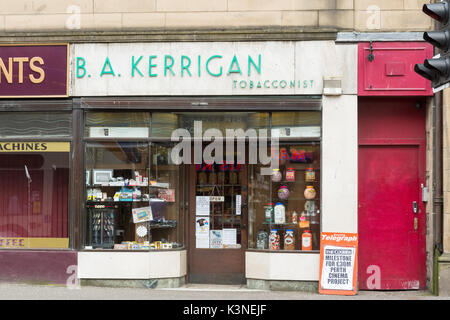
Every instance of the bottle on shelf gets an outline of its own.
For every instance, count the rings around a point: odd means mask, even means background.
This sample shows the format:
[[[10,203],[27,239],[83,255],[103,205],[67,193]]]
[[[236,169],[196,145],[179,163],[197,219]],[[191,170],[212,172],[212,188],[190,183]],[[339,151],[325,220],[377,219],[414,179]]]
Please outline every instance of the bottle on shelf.
[[[295,250],[295,244],[294,231],[291,229],[287,229],[284,236],[284,250]]]
[[[302,235],[302,249],[303,251],[307,251],[312,250],[312,236],[310,230],[305,230]]]
[[[315,199],[316,195],[316,192],[313,186],[312,185],[308,185],[304,191],[304,195],[307,200],[310,200]]]
[[[271,229],[271,231],[269,237],[269,249],[272,250],[279,250],[280,248],[280,237],[277,229]]]
[[[283,224],[286,222],[285,207],[283,203],[279,202],[277,202],[274,208],[274,223],[277,224]]]
[[[293,168],[287,168],[286,170],[285,177],[286,181],[294,182],[295,180],[295,169]]]
[[[283,200],[287,200],[290,194],[289,190],[288,190],[287,186],[283,185],[279,187],[278,194],[279,199]]]
[[[311,168],[306,168],[305,175],[305,181],[308,182],[314,182],[315,180],[315,173],[314,169],[310,167]]]
[[[265,207],[265,219],[266,223],[273,223],[274,221],[274,204],[272,203],[267,203]]]
[[[282,175],[279,169],[273,169],[272,173],[272,177],[271,178],[273,182],[280,182],[282,179]]]

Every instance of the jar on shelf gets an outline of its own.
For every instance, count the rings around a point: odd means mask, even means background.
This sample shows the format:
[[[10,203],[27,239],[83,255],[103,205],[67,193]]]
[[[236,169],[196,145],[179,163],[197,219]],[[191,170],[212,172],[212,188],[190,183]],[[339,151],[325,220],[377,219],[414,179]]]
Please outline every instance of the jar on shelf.
[[[287,229],[285,233],[284,240],[284,249],[287,250],[295,250],[295,243],[294,230],[290,229]]]
[[[267,203],[265,207],[264,206],[265,212],[265,219],[266,223],[273,223],[274,221],[274,204],[272,203]]]
[[[312,236],[310,230],[305,230],[302,235],[302,249],[303,251],[307,251],[312,250]]]
[[[278,198],[282,200],[287,200],[290,194],[289,190],[288,190],[287,186],[283,185],[279,187],[278,194]]]
[[[277,224],[284,224],[286,221],[285,211],[285,207],[282,202],[277,202],[274,208],[274,223]]]
[[[286,170],[285,177],[286,181],[290,181],[291,182],[295,181],[295,169],[293,168],[287,168]]]
[[[315,180],[315,172],[313,168],[306,168],[305,173],[305,181],[308,182],[314,182]]]
[[[268,232],[264,231],[265,230],[260,230],[257,235],[257,249],[264,250],[269,248],[269,236]]]
[[[316,192],[313,186],[312,185],[308,185],[305,190],[304,193],[305,198],[308,200],[316,199],[315,198],[316,196]]]
[[[269,249],[272,250],[279,250],[280,248],[280,237],[277,229],[272,229],[269,236]]]
[[[273,182],[280,182],[282,179],[282,174],[279,169],[273,169],[272,174],[272,178],[271,178]]]

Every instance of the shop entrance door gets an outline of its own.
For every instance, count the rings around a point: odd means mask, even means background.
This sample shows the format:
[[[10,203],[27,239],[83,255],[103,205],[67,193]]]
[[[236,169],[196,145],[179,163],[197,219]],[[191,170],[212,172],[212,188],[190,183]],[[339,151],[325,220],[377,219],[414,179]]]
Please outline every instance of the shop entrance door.
[[[247,165],[235,163],[211,164],[204,163],[190,166],[190,211],[188,225],[189,240],[188,245],[188,282],[193,283],[232,284],[240,284],[245,282],[245,250],[247,243]]]
[[[360,100],[359,141],[358,230],[359,234],[359,268],[358,272],[359,288],[363,290],[390,290],[423,289],[426,284],[426,217],[425,206],[422,201],[421,188],[424,184],[425,160],[425,121],[424,102],[421,109],[414,106],[417,101],[401,99],[390,101],[386,100],[382,103],[376,99]]]

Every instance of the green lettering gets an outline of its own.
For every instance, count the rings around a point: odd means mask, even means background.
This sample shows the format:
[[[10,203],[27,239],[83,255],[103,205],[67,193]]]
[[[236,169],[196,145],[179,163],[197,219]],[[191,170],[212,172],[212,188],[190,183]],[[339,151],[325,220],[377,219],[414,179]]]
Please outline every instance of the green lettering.
[[[235,54],[232,60],[228,71],[227,74],[228,76],[231,73],[237,73],[242,74],[238,61],[236,56]],[[232,69],[234,65],[235,63],[237,67],[237,70],[232,70]]]
[[[201,57],[199,54],[198,59],[198,75],[200,78],[201,74]]]
[[[258,67],[253,60],[249,54],[248,59],[248,76],[252,75],[251,74],[251,65],[253,65],[255,69],[258,73],[259,74],[261,74],[261,54],[259,54],[258,57]]]
[[[191,61],[189,57],[183,55],[182,57],[181,55],[181,75],[183,78],[184,72],[185,69],[189,75],[190,76],[192,76],[191,72],[189,70],[190,64],[191,66]],[[188,64],[186,65],[184,65],[184,60],[188,59]]]
[[[156,67],[158,65],[156,64],[152,64],[152,59],[157,58],[157,56],[155,55],[151,56],[149,56],[149,77],[157,77],[157,74],[153,74],[152,72],[152,68]]]
[[[212,76],[218,77],[222,75],[222,67],[220,67],[219,72],[220,73],[212,73],[209,69],[209,64],[212,59],[220,59],[223,57],[219,55],[214,55],[209,58],[206,63],[206,69],[208,73]]]
[[[143,75],[139,69],[137,67],[138,63],[139,63],[143,56],[140,56],[138,60],[135,63],[135,58],[136,57],[132,56],[132,69],[131,76],[134,77],[135,69],[143,78]]]
[[[86,62],[84,58],[80,57],[77,57],[76,63],[77,65],[77,72],[76,74],[77,78],[82,78],[86,75],[86,71],[85,66]],[[82,74],[80,74],[80,69],[82,70]],[[79,63],[82,62],[82,64]]]
[[[164,76],[168,75],[167,74],[167,70],[169,70],[174,77],[175,75],[175,74],[172,69],[174,62],[174,60],[172,56],[170,55],[165,55],[164,66]],[[171,61],[171,63],[169,66],[167,63],[169,57]]]
[[[110,74],[114,76],[115,76],[115,74],[113,70],[112,66],[110,62],[109,57],[107,57],[104,64],[100,75],[101,77],[105,74]],[[105,70],[107,66],[109,67],[109,71],[107,71]]]

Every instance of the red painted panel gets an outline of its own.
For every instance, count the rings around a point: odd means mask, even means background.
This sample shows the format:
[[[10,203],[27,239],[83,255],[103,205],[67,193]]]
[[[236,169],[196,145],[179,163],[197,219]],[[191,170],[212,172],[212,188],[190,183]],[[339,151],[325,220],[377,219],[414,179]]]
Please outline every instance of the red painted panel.
[[[358,136],[360,141],[366,139],[425,139],[426,98],[422,97],[392,97],[380,98],[362,97],[358,99],[359,111]],[[420,103],[420,108],[416,107]]]
[[[359,243],[359,288],[376,290],[413,289],[424,289],[426,284],[426,214],[424,204],[421,200],[421,184],[425,184],[425,109],[424,100],[421,108],[415,108],[416,98],[392,98],[359,98],[359,152],[358,221]],[[413,212],[413,201],[417,201],[419,210],[418,215]],[[417,231],[414,227],[414,218],[417,218]]]
[[[73,269],[68,267],[77,265],[77,251],[49,251],[35,250],[31,251],[27,250],[0,250],[0,281],[13,282],[27,282],[57,284],[62,284],[73,283]]]
[[[433,57],[433,47],[429,44],[425,42],[373,42],[372,45],[374,60],[369,62],[368,56],[371,52],[369,43],[359,43],[358,54],[358,95],[363,96],[432,96],[433,94],[430,81],[425,79],[414,72],[414,64],[421,63],[426,59]]]

